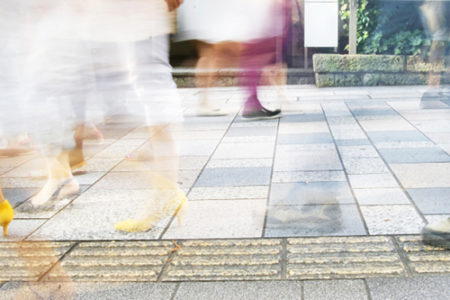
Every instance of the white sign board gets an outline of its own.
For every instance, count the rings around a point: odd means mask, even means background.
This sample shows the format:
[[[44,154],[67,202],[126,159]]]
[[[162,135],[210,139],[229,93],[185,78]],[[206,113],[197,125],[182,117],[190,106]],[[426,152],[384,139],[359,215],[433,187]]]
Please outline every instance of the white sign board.
[[[305,47],[338,47],[338,0],[305,0],[305,23],[304,27],[305,37]]]

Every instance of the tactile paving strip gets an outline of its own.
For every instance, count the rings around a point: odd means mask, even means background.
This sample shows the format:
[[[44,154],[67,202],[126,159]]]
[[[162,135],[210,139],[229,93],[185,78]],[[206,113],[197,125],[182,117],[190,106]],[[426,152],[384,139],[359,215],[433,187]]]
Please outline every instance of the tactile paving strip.
[[[442,248],[429,246],[422,244],[420,236],[404,236],[402,237],[398,237],[397,240],[402,251],[405,255],[409,266],[412,272],[423,274],[428,273],[450,273],[450,251]]]
[[[281,263],[282,241],[277,239],[261,239],[257,240],[219,240],[187,241],[181,242],[178,249],[169,264],[162,277],[163,281],[215,280],[250,280],[281,279]]]
[[[38,280],[54,266],[54,265],[73,245],[73,243],[57,242],[19,242],[15,243],[0,243],[0,281],[34,281]]]
[[[81,243],[74,248],[63,260],[61,264],[65,272],[75,281],[156,281],[168,259],[171,252],[174,247],[174,243],[162,241],[128,241],[124,242],[89,242]],[[49,279],[57,279],[57,274],[49,273]]]
[[[392,240],[388,237],[322,237],[320,238],[293,238],[287,240],[287,271],[286,275],[287,279],[318,279],[341,278],[360,278],[376,276],[397,275],[405,274],[405,269],[403,264]]]

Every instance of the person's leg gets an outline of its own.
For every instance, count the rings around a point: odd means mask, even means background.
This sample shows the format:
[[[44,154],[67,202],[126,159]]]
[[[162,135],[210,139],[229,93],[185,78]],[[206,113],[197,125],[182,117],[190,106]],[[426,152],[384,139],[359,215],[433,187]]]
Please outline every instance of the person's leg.
[[[217,71],[219,56],[218,50],[216,45],[203,42],[198,42],[197,46],[199,57],[196,66],[196,85],[200,90],[197,106],[197,115],[202,116],[222,116],[227,114],[211,104],[208,93],[210,88],[212,87],[217,77]]]
[[[243,117],[249,119],[261,119],[279,117],[281,111],[279,110],[272,111],[265,109],[258,99],[258,94],[257,90],[260,83],[263,69],[266,65],[272,64],[275,62],[276,46],[276,38],[268,38],[250,43],[243,44],[241,55],[241,65],[243,72],[240,79],[240,83],[246,91],[247,95],[246,94],[247,99],[244,104]]]
[[[139,102],[140,111],[144,113],[143,117],[146,121],[152,147],[151,160],[139,162],[144,165],[142,169],[147,170],[145,177],[148,181],[150,189],[154,191],[144,210],[139,213],[137,217],[117,223],[115,227],[118,231],[134,232],[148,231],[164,218],[178,214],[185,205],[187,199],[178,186],[178,157],[176,141],[173,137],[172,126],[182,121],[182,113],[175,84],[171,75],[171,69],[168,59],[168,36],[157,36],[145,41],[135,43],[135,64],[136,80],[135,84]]]

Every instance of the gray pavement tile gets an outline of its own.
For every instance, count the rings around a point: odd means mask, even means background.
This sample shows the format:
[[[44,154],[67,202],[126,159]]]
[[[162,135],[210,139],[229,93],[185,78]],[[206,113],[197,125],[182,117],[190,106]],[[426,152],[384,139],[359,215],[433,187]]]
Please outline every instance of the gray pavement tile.
[[[399,187],[394,177],[390,174],[363,174],[361,175],[348,175],[351,186],[353,189],[360,188],[394,188]]]
[[[4,196],[10,203],[13,207],[16,207],[26,200],[39,191],[39,189],[37,188],[4,188],[6,189],[2,189]]]
[[[182,140],[175,143],[178,148],[178,152],[179,156],[210,156],[213,152],[217,145],[217,140]]]
[[[277,127],[275,126],[267,127],[269,126],[263,127],[234,127],[232,126],[227,132],[225,136],[225,137],[229,137],[250,136],[272,136],[276,135],[277,131]]]
[[[212,157],[212,159],[227,159],[250,158],[272,158],[274,153],[274,143],[223,143],[218,146],[215,152]]]
[[[335,140],[345,140],[350,139],[361,140],[366,138],[366,135],[363,130],[358,127],[354,128],[341,127],[331,126],[331,131]]]
[[[46,220],[40,220],[34,219],[30,220],[26,219],[14,219],[10,224],[8,228],[8,236],[4,237],[1,229],[0,242],[13,241],[20,241],[25,239],[29,235],[42,225]]]
[[[272,136],[231,136],[233,137],[225,136],[222,140],[222,144],[227,143],[275,143],[276,138],[276,134]]]
[[[337,149],[333,143],[324,143],[322,144],[278,144],[276,148],[276,154],[279,155],[285,156],[291,154],[299,154],[303,152],[319,151],[320,150],[324,151],[326,150],[328,151]]]
[[[195,187],[234,186],[244,186],[267,185],[270,183],[271,168],[263,167],[258,168],[220,168],[210,169],[208,168],[203,170],[195,184]]]
[[[96,189],[114,190],[125,189],[129,190],[134,189],[147,189],[151,188],[151,176],[149,172],[111,172],[106,175],[92,187]],[[201,170],[180,170],[178,173],[178,184],[183,190],[188,189],[192,186],[198,175]],[[160,172],[154,172],[163,176],[165,175],[165,170]]]
[[[2,300],[25,299],[73,299],[75,295],[74,293],[73,286],[71,282],[8,282],[0,288]]]
[[[288,152],[281,153],[277,153],[274,164],[274,171],[308,171],[341,170],[343,169],[339,158],[336,150],[316,150],[314,151]]]
[[[89,172],[105,172],[110,170],[119,163],[122,159],[123,158],[98,158],[94,157],[94,158],[89,159],[86,164],[86,171]]]
[[[256,158],[252,159],[214,159],[210,160],[206,166],[206,168],[233,168],[246,167],[244,168],[251,167],[272,167],[273,162],[272,158]]]
[[[274,172],[272,176],[272,182],[275,183],[303,182],[315,182],[332,181],[336,182],[341,181],[346,181],[345,173],[342,171],[286,171],[284,172]]]
[[[415,130],[408,131],[372,131],[367,133],[369,137],[374,143],[387,142],[410,141],[417,141],[415,142],[424,141],[428,141],[427,137],[419,131]]]
[[[425,135],[434,142],[438,144],[450,144],[450,134],[447,132],[429,132]]]
[[[418,300],[427,299],[440,300],[449,299],[449,294],[450,278],[447,274],[443,276],[431,276],[409,277],[385,278],[366,278],[370,294],[372,300],[384,299],[401,300],[399,299]]]
[[[379,150],[384,159],[389,163],[412,163],[445,162],[450,162],[450,155],[445,152],[438,147],[428,147],[426,148],[408,148],[386,149],[381,149]]]
[[[448,144],[441,144],[437,145],[442,148],[440,149],[443,149],[449,156],[450,154],[450,143]]]
[[[427,189],[408,189],[407,191],[416,205],[423,214],[450,214],[450,188],[429,188]]]
[[[383,160],[380,158],[368,158],[353,157],[349,158],[343,158],[343,164],[347,174],[384,174],[389,173],[389,171]]]
[[[356,205],[349,204],[345,205],[316,205],[294,206],[271,206],[269,209],[265,231],[265,237],[283,237],[306,236],[319,236],[328,235],[332,236],[355,235],[365,235],[366,232]]]
[[[337,146],[353,146],[366,145],[370,145],[370,141],[367,139],[335,139]]]
[[[255,199],[253,200],[220,200],[194,201],[190,202],[187,210],[183,216],[181,224],[174,221],[163,236],[162,239],[189,239],[212,238],[254,238],[261,237],[262,233],[266,208],[266,199]]]
[[[142,233],[123,233],[115,231],[114,226],[116,222],[133,218],[138,217],[148,210],[149,199],[154,199],[154,191],[148,190],[98,190],[90,189],[78,198],[52,218],[28,239],[31,240],[100,240],[116,240],[156,239],[160,234],[169,221],[170,217],[164,218],[153,228],[150,231]]]
[[[268,196],[269,186],[240,186],[238,187],[193,187],[188,196],[189,200],[225,200],[248,199],[266,199]]]
[[[280,135],[299,134],[324,133],[328,133],[329,131],[328,124],[324,121],[320,122],[298,122],[282,123],[279,125],[278,132]]]
[[[350,299],[348,300],[359,299],[368,299],[368,297],[364,282],[363,280],[322,280],[318,281],[304,281],[304,299],[307,300],[318,300],[316,299],[326,300],[328,299],[333,300],[337,299],[341,300]]]
[[[294,134],[279,134],[278,139],[278,144],[316,144],[331,143],[334,141],[329,133],[325,133],[319,132],[320,133],[316,133]]]
[[[415,130],[415,128],[407,121],[400,117],[395,116],[391,118],[367,119],[360,120],[361,127],[367,132],[376,131],[374,132],[385,131],[404,131]]]
[[[379,157],[379,155],[374,147],[370,145],[359,145],[355,146],[338,146],[338,149],[343,159],[350,158],[374,158]]]
[[[412,121],[412,124],[425,133],[438,132],[449,133],[450,131],[450,120],[446,119],[447,120],[428,120]]]
[[[219,140],[224,136],[225,132],[224,130],[198,131],[194,131],[182,130],[178,132],[175,132],[174,137],[175,141],[186,140]]]
[[[124,160],[113,169],[114,172],[132,172],[165,170],[169,170],[172,166],[169,162],[173,162],[175,160],[173,158],[169,158],[165,162],[163,158],[158,163],[154,161],[138,161]],[[178,157],[178,161],[179,165],[178,170],[198,170],[203,168],[209,158],[208,156],[182,156]]]
[[[170,299],[176,288],[176,284],[168,283],[154,283],[148,282],[150,283],[76,283],[74,287],[76,295],[75,299],[97,300],[98,299],[159,299],[163,300]]]
[[[99,152],[94,156],[97,158],[123,158],[130,153],[136,150],[141,144],[137,145],[132,144],[132,143],[128,144],[124,143],[114,143],[103,150]]]
[[[385,105],[385,107],[368,107],[356,108],[352,108],[352,107],[351,103],[349,106],[353,113],[356,117],[371,116],[380,116],[378,115],[385,116],[393,116],[398,115],[397,112]]]
[[[360,206],[364,219],[365,220],[370,234],[374,235],[379,234],[415,234],[420,233],[424,225],[425,225],[419,214],[415,209],[413,205],[382,205],[378,206]]]
[[[47,175],[47,171],[45,159],[43,157],[39,156],[35,158],[27,161],[16,167],[10,171],[1,176],[5,177],[42,177]],[[0,164],[1,166],[1,162],[0,160]]]
[[[429,223],[439,222],[448,218],[450,218],[450,214],[439,214],[435,215],[424,215],[425,218],[428,224]]]
[[[402,204],[412,204],[408,198],[405,194],[402,189],[398,188],[369,188],[367,189],[353,189],[355,196],[357,200],[360,205],[379,205]]]
[[[376,144],[376,148],[381,149],[397,149],[402,148],[400,149],[409,148],[435,148],[436,146],[433,142],[429,141],[396,141],[394,142],[377,142]]]
[[[5,168],[13,168],[18,166],[22,164],[31,159],[36,158],[36,154],[31,154],[29,155],[24,155],[13,157],[0,157],[0,166],[4,167]]]
[[[88,173],[77,175],[75,178],[81,186],[82,185],[91,185],[98,181],[101,178],[106,174],[108,173],[104,172],[86,172]]]
[[[3,188],[40,188],[45,185],[46,179],[42,177],[38,178],[24,177],[0,177],[0,186]]]
[[[203,283],[199,282],[187,283],[181,283],[176,295],[175,294],[175,299],[243,299],[249,300],[278,299],[301,299],[301,283],[294,281],[275,281],[253,282],[207,282]]]
[[[419,164],[395,164],[391,165],[391,169],[402,184],[406,188],[433,188],[450,187],[450,163],[421,163]]]
[[[280,119],[280,123],[284,123],[295,122],[295,123],[300,122],[314,122],[325,121],[325,116],[321,113],[293,113],[295,114],[282,115],[284,116]]]
[[[339,203],[340,204],[354,204],[355,202],[347,182],[316,182],[310,183],[299,182],[295,183],[274,183],[271,188],[269,202],[270,205],[310,205],[333,204]]]

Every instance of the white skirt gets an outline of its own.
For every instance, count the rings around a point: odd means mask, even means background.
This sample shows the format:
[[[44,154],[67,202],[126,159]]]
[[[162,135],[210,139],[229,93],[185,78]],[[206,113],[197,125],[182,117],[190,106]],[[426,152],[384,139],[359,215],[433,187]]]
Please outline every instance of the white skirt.
[[[211,43],[230,41],[244,42],[267,37],[275,36],[280,34],[282,30],[274,26],[274,21],[273,14],[275,13],[277,0],[185,0],[178,9],[177,20],[178,29],[175,39],[180,41],[183,40],[199,40]]]

